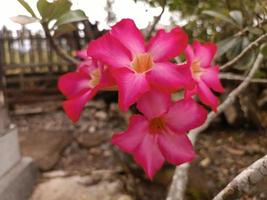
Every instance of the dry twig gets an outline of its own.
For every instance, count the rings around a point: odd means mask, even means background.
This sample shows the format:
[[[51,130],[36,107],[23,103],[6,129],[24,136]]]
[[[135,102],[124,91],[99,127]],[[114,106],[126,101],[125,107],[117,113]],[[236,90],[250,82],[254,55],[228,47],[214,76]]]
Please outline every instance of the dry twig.
[[[267,175],[267,155],[256,161],[247,168],[244,170],[229,183],[219,194],[215,196],[213,200],[223,200],[236,198],[240,192],[245,192],[249,191],[252,186],[254,186]]]
[[[241,75],[237,75],[232,73],[220,73],[219,75],[220,79],[230,80],[237,81],[241,81],[245,80],[246,77]],[[252,78],[250,81],[250,83],[256,83],[263,84],[267,84],[267,79],[261,78]]]

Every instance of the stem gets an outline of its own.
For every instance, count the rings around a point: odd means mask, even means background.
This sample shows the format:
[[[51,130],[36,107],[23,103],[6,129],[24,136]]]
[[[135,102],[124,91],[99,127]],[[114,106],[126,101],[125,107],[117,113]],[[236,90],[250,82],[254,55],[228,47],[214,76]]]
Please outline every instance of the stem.
[[[162,10],[161,13],[157,16],[155,18],[154,22],[151,27],[148,33],[146,38],[149,39],[152,35],[152,34],[154,31],[156,27],[156,26],[160,20],[165,10],[166,5],[167,1],[168,0],[165,0],[162,6]]]
[[[71,64],[75,64],[75,65],[79,64],[79,61],[66,53],[56,42],[52,36],[48,27],[48,24],[44,22],[42,23],[41,24],[45,32],[46,36],[50,42],[51,45],[59,56]]]
[[[243,75],[238,75],[230,73],[220,73],[219,75],[220,79],[230,80],[237,81],[242,81],[247,77],[241,76]],[[267,84],[267,79],[261,78],[253,78],[250,81],[250,83]]]

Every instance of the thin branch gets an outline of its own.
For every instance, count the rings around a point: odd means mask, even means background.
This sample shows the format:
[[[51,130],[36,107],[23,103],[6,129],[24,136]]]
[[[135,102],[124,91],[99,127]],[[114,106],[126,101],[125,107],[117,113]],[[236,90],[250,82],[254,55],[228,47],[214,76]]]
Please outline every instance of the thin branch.
[[[267,33],[264,34],[251,43],[244,49],[243,50],[240,54],[230,61],[220,67],[221,70],[224,70],[229,67],[236,63],[248,52],[252,49],[256,48],[257,47],[266,39],[267,39]]]
[[[47,23],[41,23],[42,26],[45,32],[46,36],[50,42],[51,45],[59,56],[68,62],[72,64],[78,65],[77,64],[80,62],[74,58],[66,53],[56,42],[52,36],[49,30]]]
[[[162,9],[161,13],[157,16],[156,16],[154,21],[152,25],[151,26],[150,30],[149,30],[146,38],[149,39],[152,35],[152,34],[154,31],[156,27],[156,26],[159,22],[165,10],[166,5],[167,1],[168,0],[164,0],[162,7]]]
[[[230,93],[224,102],[218,106],[218,110],[215,114],[215,112],[210,112],[208,115],[206,122],[201,126],[191,131],[190,130],[189,136],[191,140],[193,145],[194,145],[197,138],[200,133],[207,128],[208,128],[212,121],[230,105],[235,101],[237,97],[241,92],[242,91],[246,89],[249,84],[251,79],[259,68],[264,58],[262,54],[259,54],[256,59],[248,75],[242,83]],[[183,199],[186,187],[185,186],[187,182],[187,177],[185,178],[183,177],[188,176],[183,173],[187,173],[188,169],[190,165],[188,163],[187,165],[183,165],[176,167],[175,173],[171,184],[170,187],[166,200],[179,200]]]
[[[247,192],[251,189],[250,188],[254,186],[266,176],[267,176],[267,155],[256,161],[247,168],[244,170],[229,183],[220,193],[213,198],[213,200],[221,200],[232,199],[237,197],[239,193],[243,192]]]
[[[246,77],[241,75],[237,75],[232,73],[220,73],[219,75],[220,79],[230,80],[237,81],[241,81],[245,80]],[[267,84],[267,79],[261,78],[253,78],[250,81],[250,83]]]

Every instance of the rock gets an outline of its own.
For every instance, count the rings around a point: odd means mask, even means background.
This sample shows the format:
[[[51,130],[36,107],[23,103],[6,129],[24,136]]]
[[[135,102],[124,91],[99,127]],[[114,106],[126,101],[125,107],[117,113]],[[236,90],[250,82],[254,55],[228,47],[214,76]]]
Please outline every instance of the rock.
[[[100,120],[104,120],[107,119],[107,113],[103,111],[99,111],[95,113],[95,117]]]
[[[97,132],[92,133],[88,132],[81,132],[75,136],[76,139],[79,144],[85,147],[92,147],[97,146],[106,141],[110,138],[110,135],[108,134]]]
[[[122,195],[120,196],[119,196],[117,200],[133,200],[133,198],[131,196],[127,195]]]
[[[203,167],[208,167],[210,165],[211,161],[209,157],[207,157],[203,159],[200,161],[200,166]]]
[[[30,200],[130,200],[133,198],[123,193],[123,187],[122,183],[118,180],[114,181],[109,181],[103,180],[97,183],[92,183],[90,176],[71,176],[73,177],[61,178],[57,178],[46,181],[37,186]]]
[[[71,136],[68,132],[50,131],[44,131],[42,130],[38,131],[34,130],[34,132],[21,132],[19,135],[22,153],[23,155],[32,157],[36,163],[38,167],[42,170],[48,170],[52,168],[57,162],[60,156],[60,154],[65,147],[70,144],[71,140]]]

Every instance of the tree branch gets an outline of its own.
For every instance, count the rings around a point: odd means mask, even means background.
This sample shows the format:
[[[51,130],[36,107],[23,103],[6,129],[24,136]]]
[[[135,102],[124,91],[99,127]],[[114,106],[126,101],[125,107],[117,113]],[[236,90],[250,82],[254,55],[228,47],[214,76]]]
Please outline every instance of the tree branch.
[[[229,67],[236,63],[248,52],[252,49],[258,47],[261,43],[262,42],[266,39],[267,39],[267,33],[264,34],[251,43],[244,49],[243,50],[240,54],[230,61],[220,67],[221,70],[224,70]]]
[[[50,42],[51,45],[59,56],[71,64],[75,64],[75,65],[79,64],[79,61],[74,58],[66,53],[56,42],[52,36],[49,30],[47,23],[41,23],[42,26],[45,32],[46,36]]]
[[[247,88],[249,84],[251,79],[259,68],[264,58],[262,54],[259,54],[256,59],[248,75],[242,83],[230,93],[224,102],[218,106],[218,110],[215,114],[215,112],[210,112],[208,115],[206,122],[201,126],[191,131],[190,130],[189,136],[193,145],[194,145],[196,140],[197,140],[198,135],[210,125],[212,121],[230,105],[235,101],[240,92]],[[171,184],[170,187],[166,200],[180,200],[184,198],[184,195],[186,187],[185,186],[187,182],[187,172],[190,165],[189,164],[185,164],[180,166],[176,167],[175,173]]]
[[[247,77],[241,76],[243,75],[238,75],[231,73],[220,73],[219,75],[220,79],[230,80],[237,81],[242,81]],[[267,84],[267,79],[261,78],[253,78],[250,81],[250,83]]]
[[[148,33],[146,38],[149,39],[154,31],[156,27],[156,26],[160,20],[165,10],[166,5],[167,1],[168,0],[164,0],[162,7],[162,9],[161,13],[157,16],[156,16],[154,21],[152,25],[151,26],[151,27]]]
[[[237,196],[241,192],[247,192],[253,186],[254,186],[266,176],[267,176],[267,155],[256,161],[243,171],[230,182],[220,193],[213,198],[213,200],[221,200],[232,199]]]

